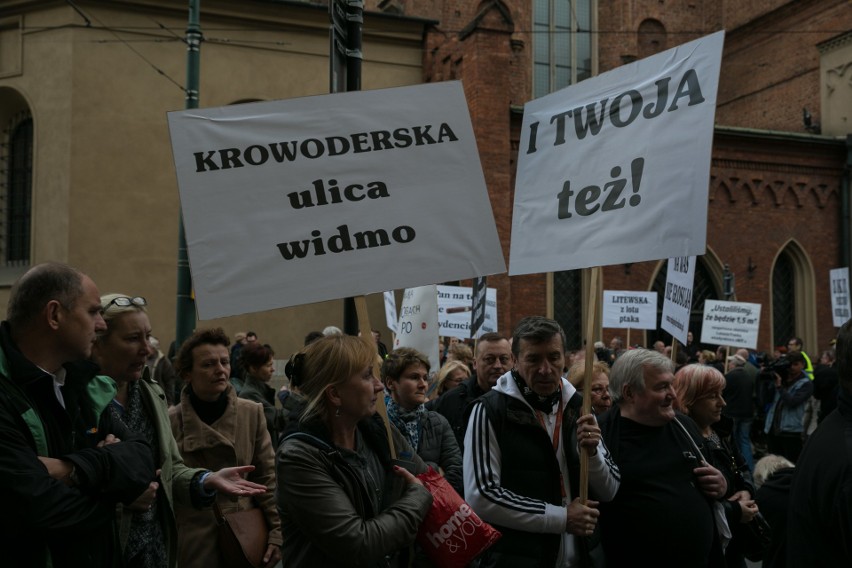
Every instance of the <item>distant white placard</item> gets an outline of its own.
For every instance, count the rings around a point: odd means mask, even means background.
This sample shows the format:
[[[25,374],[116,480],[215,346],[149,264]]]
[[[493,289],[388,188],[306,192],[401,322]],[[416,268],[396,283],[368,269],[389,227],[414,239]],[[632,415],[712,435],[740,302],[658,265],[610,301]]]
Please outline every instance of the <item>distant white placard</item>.
[[[364,91],[173,112],[168,117],[199,318],[207,319],[503,272],[505,267],[462,85],[456,81],[372,91]]]
[[[830,270],[831,303],[832,309],[833,323],[834,327],[840,327],[852,317],[850,313],[849,294],[849,269],[848,268],[839,268]]]
[[[717,90],[724,32],[719,32],[594,77],[525,104],[518,160],[510,255],[510,276],[701,254],[705,252],[710,163]]]
[[[686,345],[690,322],[696,256],[669,258],[667,268],[667,280],[664,295],[662,315],[660,325],[662,329],[669,333],[683,345]]]
[[[603,327],[609,328],[656,329],[657,305],[657,294],[653,292],[629,291],[619,291],[603,290]]]
[[[394,291],[385,291],[383,294],[386,319],[386,325],[393,333],[397,333],[398,315],[395,300]]]
[[[701,343],[707,344],[756,349],[759,328],[761,308],[760,304],[711,300],[705,300],[701,341]]]
[[[404,291],[394,348],[401,347],[409,347],[417,350],[426,355],[429,359],[432,372],[440,368],[440,360],[438,350],[438,317],[437,288],[434,284],[415,288],[409,288]]]
[[[471,311],[473,299],[471,287],[437,286],[438,304],[439,334],[443,336],[456,337],[462,339],[470,339]],[[480,328],[480,335],[491,332],[495,332],[497,327],[497,291],[493,288],[487,288],[486,293],[484,322]]]

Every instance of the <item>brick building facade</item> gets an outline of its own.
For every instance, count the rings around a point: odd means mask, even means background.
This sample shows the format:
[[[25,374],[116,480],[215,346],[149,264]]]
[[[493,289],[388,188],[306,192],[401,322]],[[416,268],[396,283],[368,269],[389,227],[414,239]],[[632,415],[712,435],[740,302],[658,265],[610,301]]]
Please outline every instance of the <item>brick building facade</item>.
[[[845,64],[852,63],[852,12],[843,0],[734,2],[604,1],[584,2],[487,0],[482,2],[397,0],[367,2],[367,7],[435,20],[438,24],[427,28],[424,51],[424,81],[463,80],[498,229],[507,258],[511,228],[515,165],[524,102],[532,98],[536,37],[533,11],[540,8],[580,10],[584,3],[591,8],[591,71],[599,73],[725,28],[726,32],[709,187],[708,251],[699,261],[694,319],[699,325],[703,298],[723,298],[722,279],[726,264],[736,280],[735,300],[762,304],[759,349],[764,350],[785,343],[789,333],[804,337],[806,348],[817,353],[834,335],[828,281],[829,269],[849,265],[849,150],[845,136],[852,131],[847,121],[852,96]],[[543,274],[519,277],[493,276],[488,284],[497,287],[501,329],[508,331],[523,315],[548,313],[563,322],[576,347],[580,346],[589,284],[587,271],[571,274]],[[604,267],[601,289],[654,290],[664,284],[665,261]],[[599,330],[594,340],[624,334],[624,330]],[[634,334],[631,342],[649,342],[657,336],[651,331],[647,336]],[[834,53],[834,68],[826,69],[823,60],[828,50]],[[835,109],[834,116],[826,116],[820,105]],[[847,82],[831,78],[832,69]]]

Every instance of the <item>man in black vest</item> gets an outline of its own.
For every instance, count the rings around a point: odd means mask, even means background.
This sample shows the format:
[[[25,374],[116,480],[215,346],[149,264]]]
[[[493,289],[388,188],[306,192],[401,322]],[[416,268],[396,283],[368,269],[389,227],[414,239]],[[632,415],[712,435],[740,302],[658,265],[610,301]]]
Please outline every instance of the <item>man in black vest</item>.
[[[600,438],[600,430],[592,414],[581,416],[582,398],[573,386],[561,376],[564,365],[565,336],[557,322],[541,317],[528,317],[520,322],[513,335],[512,351],[515,357],[515,369],[501,376],[494,387],[471,407],[464,445],[464,477],[466,499],[479,516],[499,529],[504,536],[482,556],[482,567],[505,566],[566,567],[587,565],[597,540],[592,539],[599,515],[596,501],[579,502],[579,447],[590,456],[589,475],[591,494],[595,499],[610,500],[618,490],[619,474]]]
[[[463,448],[465,427],[467,423],[466,410],[471,403],[490,390],[496,384],[498,379],[513,367],[514,360],[509,342],[506,338],[497,333],[491,332],[482,335],[477,342],[474,363],[474,373],[470,378],[464,381],[457,387],[448,391],[436,400],[433,405],[427,404],[427,409],[436,411],[447,419],[453,429],[459,448]]]

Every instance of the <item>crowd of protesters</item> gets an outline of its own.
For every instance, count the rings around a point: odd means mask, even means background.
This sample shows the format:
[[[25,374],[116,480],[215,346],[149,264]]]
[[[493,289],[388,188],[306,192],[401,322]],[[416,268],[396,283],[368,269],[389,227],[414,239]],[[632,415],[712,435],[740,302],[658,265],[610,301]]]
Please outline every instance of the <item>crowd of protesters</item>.
[[[431,468],[438,471],[479,517],[502,533],[474,562],[479,567],[603,566],[744,567],[746,558],[763,560],[763,567],[852,565],[852,497],[849,492],[852,446],[852,322],[843,326],[836,342],[813,365],[798,337],[767,358],[749,350],[703,349],[690,338],[686,345],[626,346],[620,337],[595,344],[589,391],[585,393],[586,352],[566,350],[565,334],[555,320],[536,316],[523,318],[510,333],[486,333],[473,343],[453,339],[439,344],[440,368],[433,369],[426,355],[408,347],[387,351],[377,331],[370,337],[349,337],[333,326],[306,335],[304,348],[287,359],[285,387],[272,388],[275,352],[252,332],[238,333],[232,342],[222,329],[198,329],[168,357],[153,337],[144,296],[100,292],[89,277],[68,265],[48,263],[32,267],[12,288],[6,318],[0,329],[0,482],[7,506],[2,535],[6,545],[3,565],[34,567],[147,567],[228,566],[220,547],[223,519],[240,512],[257,511],[267,528],[259,560],[261,566],[394,566],[431,565],[415,540],[434,498],[418,476]],[[764,516],[772,537],[754,557],[751,526]]]

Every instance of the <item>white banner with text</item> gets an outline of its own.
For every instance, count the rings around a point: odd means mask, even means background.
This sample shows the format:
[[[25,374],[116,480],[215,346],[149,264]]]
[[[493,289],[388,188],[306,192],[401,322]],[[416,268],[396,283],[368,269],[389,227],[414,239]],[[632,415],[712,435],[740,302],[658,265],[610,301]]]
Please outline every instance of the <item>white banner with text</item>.
[[[619,291],[603,290],[602,319],[603,327],[608,328],[657,329],[657,294],[653,292],[631,291]]]
[[[719,32],[612,70],[525,104],[517,168],[510,254],[509,275],[549,272],[701,254],[705,253],[710,165],[716,101],[724,33]]]
[[[760,320],[761,305],[752,303],[706,300],[704,306],[701,342],[705,344],[757,349],[757,343]]]
[[[362,91],[167,113],[199,318],[208,319],[504,272],[505,266],[461,82],[451,81],[372,91]]]

